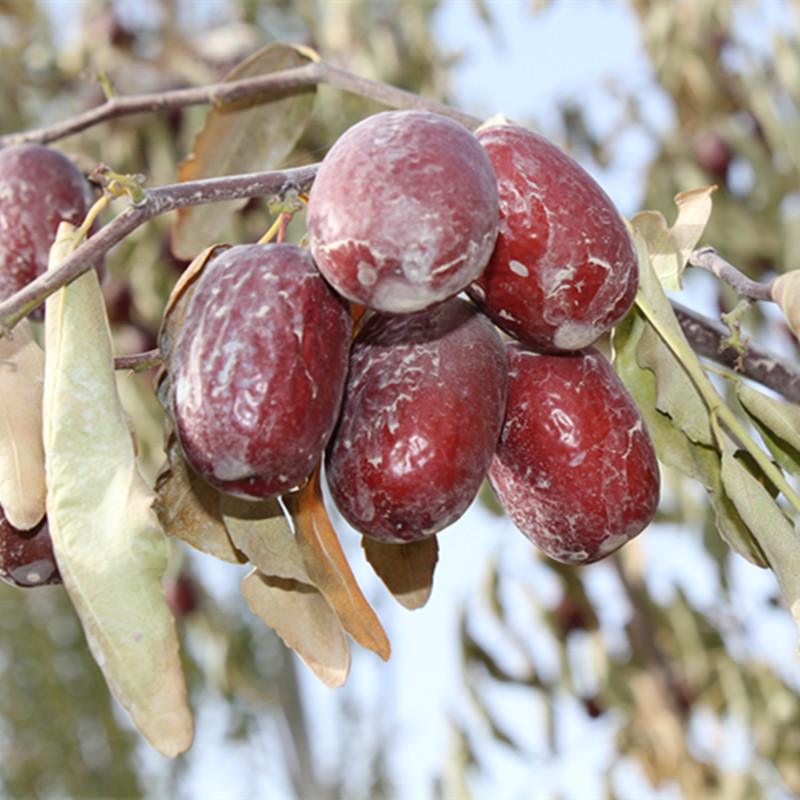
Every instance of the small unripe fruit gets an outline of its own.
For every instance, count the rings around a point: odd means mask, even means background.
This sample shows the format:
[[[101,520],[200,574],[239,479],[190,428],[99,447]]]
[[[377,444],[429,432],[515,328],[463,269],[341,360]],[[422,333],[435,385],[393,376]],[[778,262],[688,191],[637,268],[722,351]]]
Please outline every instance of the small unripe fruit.
[[[487,472],[497,442],[505,408],[507,369],[503,341],[488,319],[463,299],[457,298],[412,315],[373,315],[354,339],[349,377],[340,421],[327,453],[326,470],[332,497],[345,519],[361,533],[383,542],[398,543],[414,541],[437,533],[460,517],[474,499]]]
[[[194,286],[181,327],[169,352],[169,397],[167,402],[187,464],[210,483],[230,493],[253,498],[271,498],[297,487],[306,479],[322,455],[336,423],[346,377],[352,324],[349,307],[330,289],[313,264],[307,250],[290,244],[232,246],[207,264]]]
[[[653,520],[659,499],[660,477],[654,449],[639,409],[609,362],[594,347],[569,355],[541,354],[514,342],[506,346],[509,362],[509,391],[506,417],[497,451],[489,473],[490,482],[504,510],[520,530],[547,555],[560,562],[577,565],[590,563],[606,557],[639,533]]]
[[[575,351],[590,345],[622,319],[633,304],[638,285],[638,268],[636,252],[626,224],[603,189],[574,159],[539,134],[517,125],[501,124],[478,130],[477,137],[489,154],[498,179],[501,217],[497,245],[484,272],[469,289],[469,293],[494,322],[513,337],[545,352]]]
[[[497,237],[498,213],[497,184],[489,157],[474,136],[462,126],[442,116],[424,111],[391,111],[372,115],[349,129],[335,143],[322,162],[309,195],[307,221],[311,251],[317,265],[332,286],[345,297],[365,307],[389,313],[411,313],[458,294],[483,271]]]

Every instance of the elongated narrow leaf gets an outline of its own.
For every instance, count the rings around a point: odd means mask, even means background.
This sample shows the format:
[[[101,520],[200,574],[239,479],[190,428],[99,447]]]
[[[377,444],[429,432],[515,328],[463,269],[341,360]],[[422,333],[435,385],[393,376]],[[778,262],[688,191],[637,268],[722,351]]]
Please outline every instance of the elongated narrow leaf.
[[[305,565],[314,584],[318,586],[337,614],[345,630],[360,644],[376,653],[386,661],[390,655],[389,641],[375,613],[364,597],[356,582],[325,508],[319,481],[319,467],[306,486],[301,491],[285,496],[284,501],[294,522],[295,532]]]
[[[157,497],[154,508],[167,535],[181,540],[198,550],[230,563],[244,563],[247,559],[234,545],[225,526],[220,508],[220,493],[194,473],[185,463],[175,434],[171,433],[168,438],[168,461],[157,477],[155,486]]]
[[[744,521],[722,485],[720,474],[721,456],[710,430],[708,415],[701,398],[687,376],[683,375],[682,382],[687,398],[673,392],[665,392],[659,399],[656,385],[676,378],[682,368],[679,361],[662,341],[655,342],[657,335],[648,321],[638,309],[634,308],[613,332],[614,367],[633,396],[643,415],[660,461],[679,470],[692,479],[699,481],[707,491],[715,513],[715,525],[722,539],[733,549],[752,563],[764,567],[766,563],[749,527]],[[664,306],[665,298],[648,260],[640,258],[640,271],[649,301],[657,304],[668,326],[671,309]],[[646,358],[642,358],[642,341],[647,338]]]
[[[287,646],[293,649],[323,683],[330,688],[337,688],[344,684],[349,671],[350,655],[347,639],[336,614],[320,591],[314,586],[294,580],[265,575],[254,569],[241,582],[241,592],[252,611],[277,633]]]
[[[673,421],[694,443],[714,446],[714,439],[710,425],[708,409],[702,395],[687,372],[684,359],[691,359],[699,368],[699,361],[686,340],[684,334],[650,262],[646,248],[638,231],[634,229],[638,255],[640,280],[639,295],[657,315],[659,324],[685,346],[683,359],[679,358],[649,323],[642,329],[637,344],[637,360],[639,364],[652,370],[656,377],[656,403],[659,410],[668,415]]]
[[[109,329],[101,292],[95,272],[91,270],[49,298],[46,309],[46,362],[44,400],[44,438],[48,483],[47,514],[59,570],[82,623],[89,647],[115,697],[130,713],[135,725],[160,754],[171,757],[188,749],[193,739],[193,721],[186,703],[186,691],[174,621],[165,600],[160,579],[166,567],[168,544],[152,506],[155,496],[137,471],[131,433],[117,394]],[[50,257],[55,264],[74,246],[64,226]]]
[[[299,545],[278,501],[274,499],[265,501],[250,501],[236,498],[229,495],[222,495],[220,505],[226,527],[233,542],[264,575],[312,584],[301,554]]]
[[[303,131],[312,111],[316,88],[307,86],[280,93],[263,93],[214,106],[193,145],[192,154],[178,166],[178,179],[182,181],[252,172],[275,168],[290,152]],[[246,199],[194,206],[179,210],[172,234],[172,250],[178,258],[191,258],[221,232],[229,216],[246,203]],[[304,65],[319,58],[311,49],[295,45],[277,42],[268,45],[238,66],[226,76],[227,82]]]
[[[25,318],[15,328],[12,334],[0,338],[0,504],[10,524],[19,529],[28,530],[36,526],[45,514],[45,473],[42,437],[42,398],[44,375],[44,354],[34,339],[29,321]]]
[[[739,380],[736,385],[737,396],[746,412],[760,432],[765,443],[779,465],[793,474],[800,474],[800,406],[770,397]]]
[[[432,591],[434,570],[438,559],[438,541],[434,535],[415,542],[400,544],[383,543],[367,537],[363,537],[362,544],[367,560],[397,601],[404,607],[410,610],[421,608],[426,604]]]
[[[754,532],[769,564],[777,576],[781,589],[796,622],[800,627],[800,536],[761,482],[748,471],[734,456],[731,445],[722,453],[722,480],[729,495],[743,518]]]

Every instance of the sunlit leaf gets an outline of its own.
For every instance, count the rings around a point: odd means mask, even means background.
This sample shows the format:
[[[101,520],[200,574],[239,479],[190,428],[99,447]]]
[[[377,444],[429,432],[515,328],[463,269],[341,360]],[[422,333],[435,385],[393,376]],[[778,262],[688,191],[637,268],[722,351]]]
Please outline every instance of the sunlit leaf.
[[[387,660],[390,654],[390,644],[381,624],[356,582],[327,513],[322,496],[318,468],[302,490],[284,497],[284,502],[294,522],[295,532],[305,565],[314,584],[318,586],[336,612],[345,630],[360,644],[378,654],[382,659]]]
[[[220,505],[224,521],[230,536],[237,548],[247,555],[248,560],[265,575],[312,584],[301,554],[299,546],[278,500],[255,501],[236,498],[230,495],[222,495]]]
[[[634,398],[644,418],[660,461],[679,470],[691,479],[698,480],[707,491],[715,513],[715,525],[722,539],[737,552],[754,564],[766,566],[764,559],[753,539],[751,532],[723,487],[720,476],[720,455],[710,427],[708,412],[702,399],[678,360],[664,342],[660,340],[648,321],[638,309],[634,308],[613,332],[614,367]],[[662,323],[673,331],[678,324],[646,257],[640,260],[641,285],[651,305],[659,310]],[[671,380],[683,387],[683,393],[667,390],[659,398],[657,385]],[[640,362],[643,350],[645,364]],[[642,250],[637,236],[641,258]],[[642,347],[643,338],[647,346]]]
[[[362,537],[362,545],[368,562],[398,602],[404,607],[410,610],[418,609],[426,604],[432,591],[434,571],[438,558],[438,541],[434,535],[415,542],[396,544],[380,542],[368,537]]]
[[[47,514],[57,562],[67,590],[81,620],[90,649],[116,699],[129,712],[136,727],[160,754],[170,757],[189,749],[193,736],[193,721],[188,707],[174,619],[166,603],[161,579],[167,564],[168,544],[152,505],[155,495],[138,473],[130,429],[117,394],[110,337],[104,302],[95,271],[91,270],[46,300],[46,360],[43,414],[48,493]],[[75,244],[65,225],[51,255],[51,263],[58,263]]]
[[[157,495],[154,508],[167,535],[183,541],[196,549],[231,563],[243,563],[247,559],[233,544],[223,521],[220,506],[220,492],[202,479],[187,466],[183,457],[175,434],[171,433],[168,438],[168,461],[157,477],[155,487]]]
[[[254,569],[241,582],[241,592],[252,611],[277,633],[287,646],[292,648],[326,686],[336,688],[344,684],[349,670],[350,656],[347,639],[336,614],[320,591],[314,586],[294,580],[265,575]]]
[[[19,529],[28,530],[36,526],[45,514],[45,472],[42,439],[42,397],[44,374],[44,354],[33,338],[30,322],[25,318],[15,328],[12,334],[0,338],[0,504],[10,524]]]
[[[679,212],[674,223],[670,228],[662,212],[648,210],[637,213],[631,220],[632,225],[637,229],[646,242],[653,266],[665,290],[670,291],[679,291],[682,287],[681,277],[691,253],[697,245],[709,220],[712,209],[711,197],[717,187],[713,186],[682,192],[674,198]]]
[[[640,366],[649,368],[655,374],[656,398],[656,408],[666,415],[694,442],[713,446],[714,440],[709,421],[708,409],[704,400],[685,368],[685,362],[678,357],[649,323],[638,330],[636,357]],[[677,340],[685,344],[684,359],[691,359],[699,366],[699,361],[686,341],[680,325],[653,269],[640,236],[634,235],[639,257],[639,293],[656,315],[660,325],[674,335]]]
[[[289,154],[302,133],[312,111],[316,87],[306,86],[279,93],[265,92],[215,106],[209,113],[202,129],[194,141],[191,155],[178,165],[178,180],[183,181],[260,171],[275,168]],[[246,204],[246,199],[188,207],[179,211],[172,233],[172,249],[177,258],[191,258],[219,234],[231,214]],[[231,71],[224,80],[231,81],[305,65],[310,61],[318,60],[318,56],[309,48],[274,41],[259,51]]]

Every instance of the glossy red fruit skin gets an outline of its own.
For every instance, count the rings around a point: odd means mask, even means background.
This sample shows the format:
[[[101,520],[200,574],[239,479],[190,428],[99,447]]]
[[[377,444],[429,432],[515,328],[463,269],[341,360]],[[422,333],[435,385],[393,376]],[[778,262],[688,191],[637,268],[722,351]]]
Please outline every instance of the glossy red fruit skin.
[[[487,472],[498,438],[504,414],[507,388],[507,366],[502,338],[488,319],[464,299],[457,298],[412,315],[373,315],[358,333],[351,354],[351,367],[340,422],[326,454],[326,473],[331,496],[345,519],[362,534],[384,542],[397,543],[414,541],[436,533],[460,518],[474,499]]]
[[[93,202],[93,194],[86,179],[67,157],[57,151],[38,144],[24,144],[0,150],[0,301],[8,298],[46,270],[50,248],[56,237],[58,227],[62,219],[79,226]]]
[[[63,583],[57,566],[46,517],[35,527],[27,531],[21,531],[10,524],[0,508],[0,579],[21,588],[29,588]]]
[[[467,291],[495,323],[514,338],[545,352],[574,351],[590,345],[623,318],[633,304],[638,286],[637,254],[626,224],[603,189],[574,159],[539,134],[517,125],[503,124],[480,129],[476,135],[491,159],[498,179],[501,217],[497,243],[486,269]]]
[[[608,361],[593,347],[571,355],[541,354],[515,342],[507,345],[509,368],[509,391],[506,417],[497,451],[489,472],[489,480],[502,507],[522,533],[552,559],[574,565],[591,563],[609,555],[643,530],[653,520],[659,500],[660,476],[654,449],[640,411]]]
[[[196,283],[180,330],[170,352],[170,384],[168,405],[186,462],[209,483],[232,494],[259,499],[277,496],[301,485],[321,458],[338,416],[347,372],[352,320],[348,305],[327,285],[315,267],[306,249],[289,244],[235,245],[208,263]]]
[[[496,241],[499,211],[496,179],[489,158],[472,133],[443,116],[424,111],[386,111],[364,119],[341,135],[323,160],[309,194],[307,222],[311,252],[320,270],[339,293],[360,305],[386,313],[411,313],[458,294],[482,272]]]

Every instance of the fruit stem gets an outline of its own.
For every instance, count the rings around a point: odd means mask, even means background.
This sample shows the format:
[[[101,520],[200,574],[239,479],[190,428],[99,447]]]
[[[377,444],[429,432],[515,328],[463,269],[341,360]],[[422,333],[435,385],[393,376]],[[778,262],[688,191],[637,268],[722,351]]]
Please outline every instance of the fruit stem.
[[[656,312],[640,291],[636,301],[638,308],[679,361],[701,395],[708,408],[710,416],[722,423],[739,442],[752,456],[764,474],[782,494],[796,512],[800,513],[800,498],[781,472],[757,444],[717,392],[691,348],[672,331],[660,321]]]

